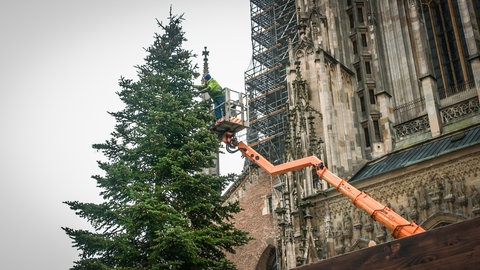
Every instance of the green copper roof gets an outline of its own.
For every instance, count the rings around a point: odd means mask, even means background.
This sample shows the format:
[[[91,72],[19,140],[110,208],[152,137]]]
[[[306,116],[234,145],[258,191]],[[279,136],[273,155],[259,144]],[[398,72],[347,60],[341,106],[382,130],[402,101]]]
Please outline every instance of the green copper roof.
[[[353,182],[379,175],[404,167],[412,165],[427,160],[461,149],[480,143],[480,127],[477,127],[459,132],[412,147],[408,149],[392,153],[379,159],[366,164],[362,169],[349,180],[349,182]]]

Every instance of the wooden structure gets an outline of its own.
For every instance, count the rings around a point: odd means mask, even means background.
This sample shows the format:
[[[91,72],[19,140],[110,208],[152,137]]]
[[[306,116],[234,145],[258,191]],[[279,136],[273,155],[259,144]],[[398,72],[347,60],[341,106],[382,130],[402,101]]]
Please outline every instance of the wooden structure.
[[[375,269],[480,269],[480,217],[436,229],[427,232],[399,239],[335,257],[315,263],[298,267],[293,269],[300,270],[351,269],[361,270],[360,269],[370,270]]]

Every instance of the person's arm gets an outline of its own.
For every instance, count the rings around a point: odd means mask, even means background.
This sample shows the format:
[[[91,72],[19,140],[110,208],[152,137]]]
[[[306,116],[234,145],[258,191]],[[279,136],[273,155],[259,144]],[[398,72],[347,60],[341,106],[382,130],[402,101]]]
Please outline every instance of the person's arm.
[[[199,90],[199,93],[204,93],[210,90],[210,87],[206,85],[194,85],[193,87]]]

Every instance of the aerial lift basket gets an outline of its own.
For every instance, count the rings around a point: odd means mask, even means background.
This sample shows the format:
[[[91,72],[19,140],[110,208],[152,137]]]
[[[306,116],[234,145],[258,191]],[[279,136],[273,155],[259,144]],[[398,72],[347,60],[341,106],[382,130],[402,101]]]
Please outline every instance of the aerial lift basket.
[[[219,136],[219,138],[228,132],[235,134],[244,129],[249,127],[248,113],[248,109],[247,94],[239,92],[228,88],[224,88],[225,92],[225,115],[210,127],[210,130],[215,133]],[[223,104],[219,105],[222,106]]]

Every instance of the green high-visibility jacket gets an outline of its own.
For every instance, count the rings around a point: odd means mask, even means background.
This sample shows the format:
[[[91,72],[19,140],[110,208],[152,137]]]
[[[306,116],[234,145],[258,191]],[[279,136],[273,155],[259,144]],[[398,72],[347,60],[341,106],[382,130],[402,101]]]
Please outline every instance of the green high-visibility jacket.
[[[215,79],[211,78],[211,79],[207,81],[204,85],[196,86],[196,88],[202,90],[202,92],[203,92],[207,91],[209,95],[212,99],[214,99],[220,96],[225,96],[224,91],[223,89]]]

